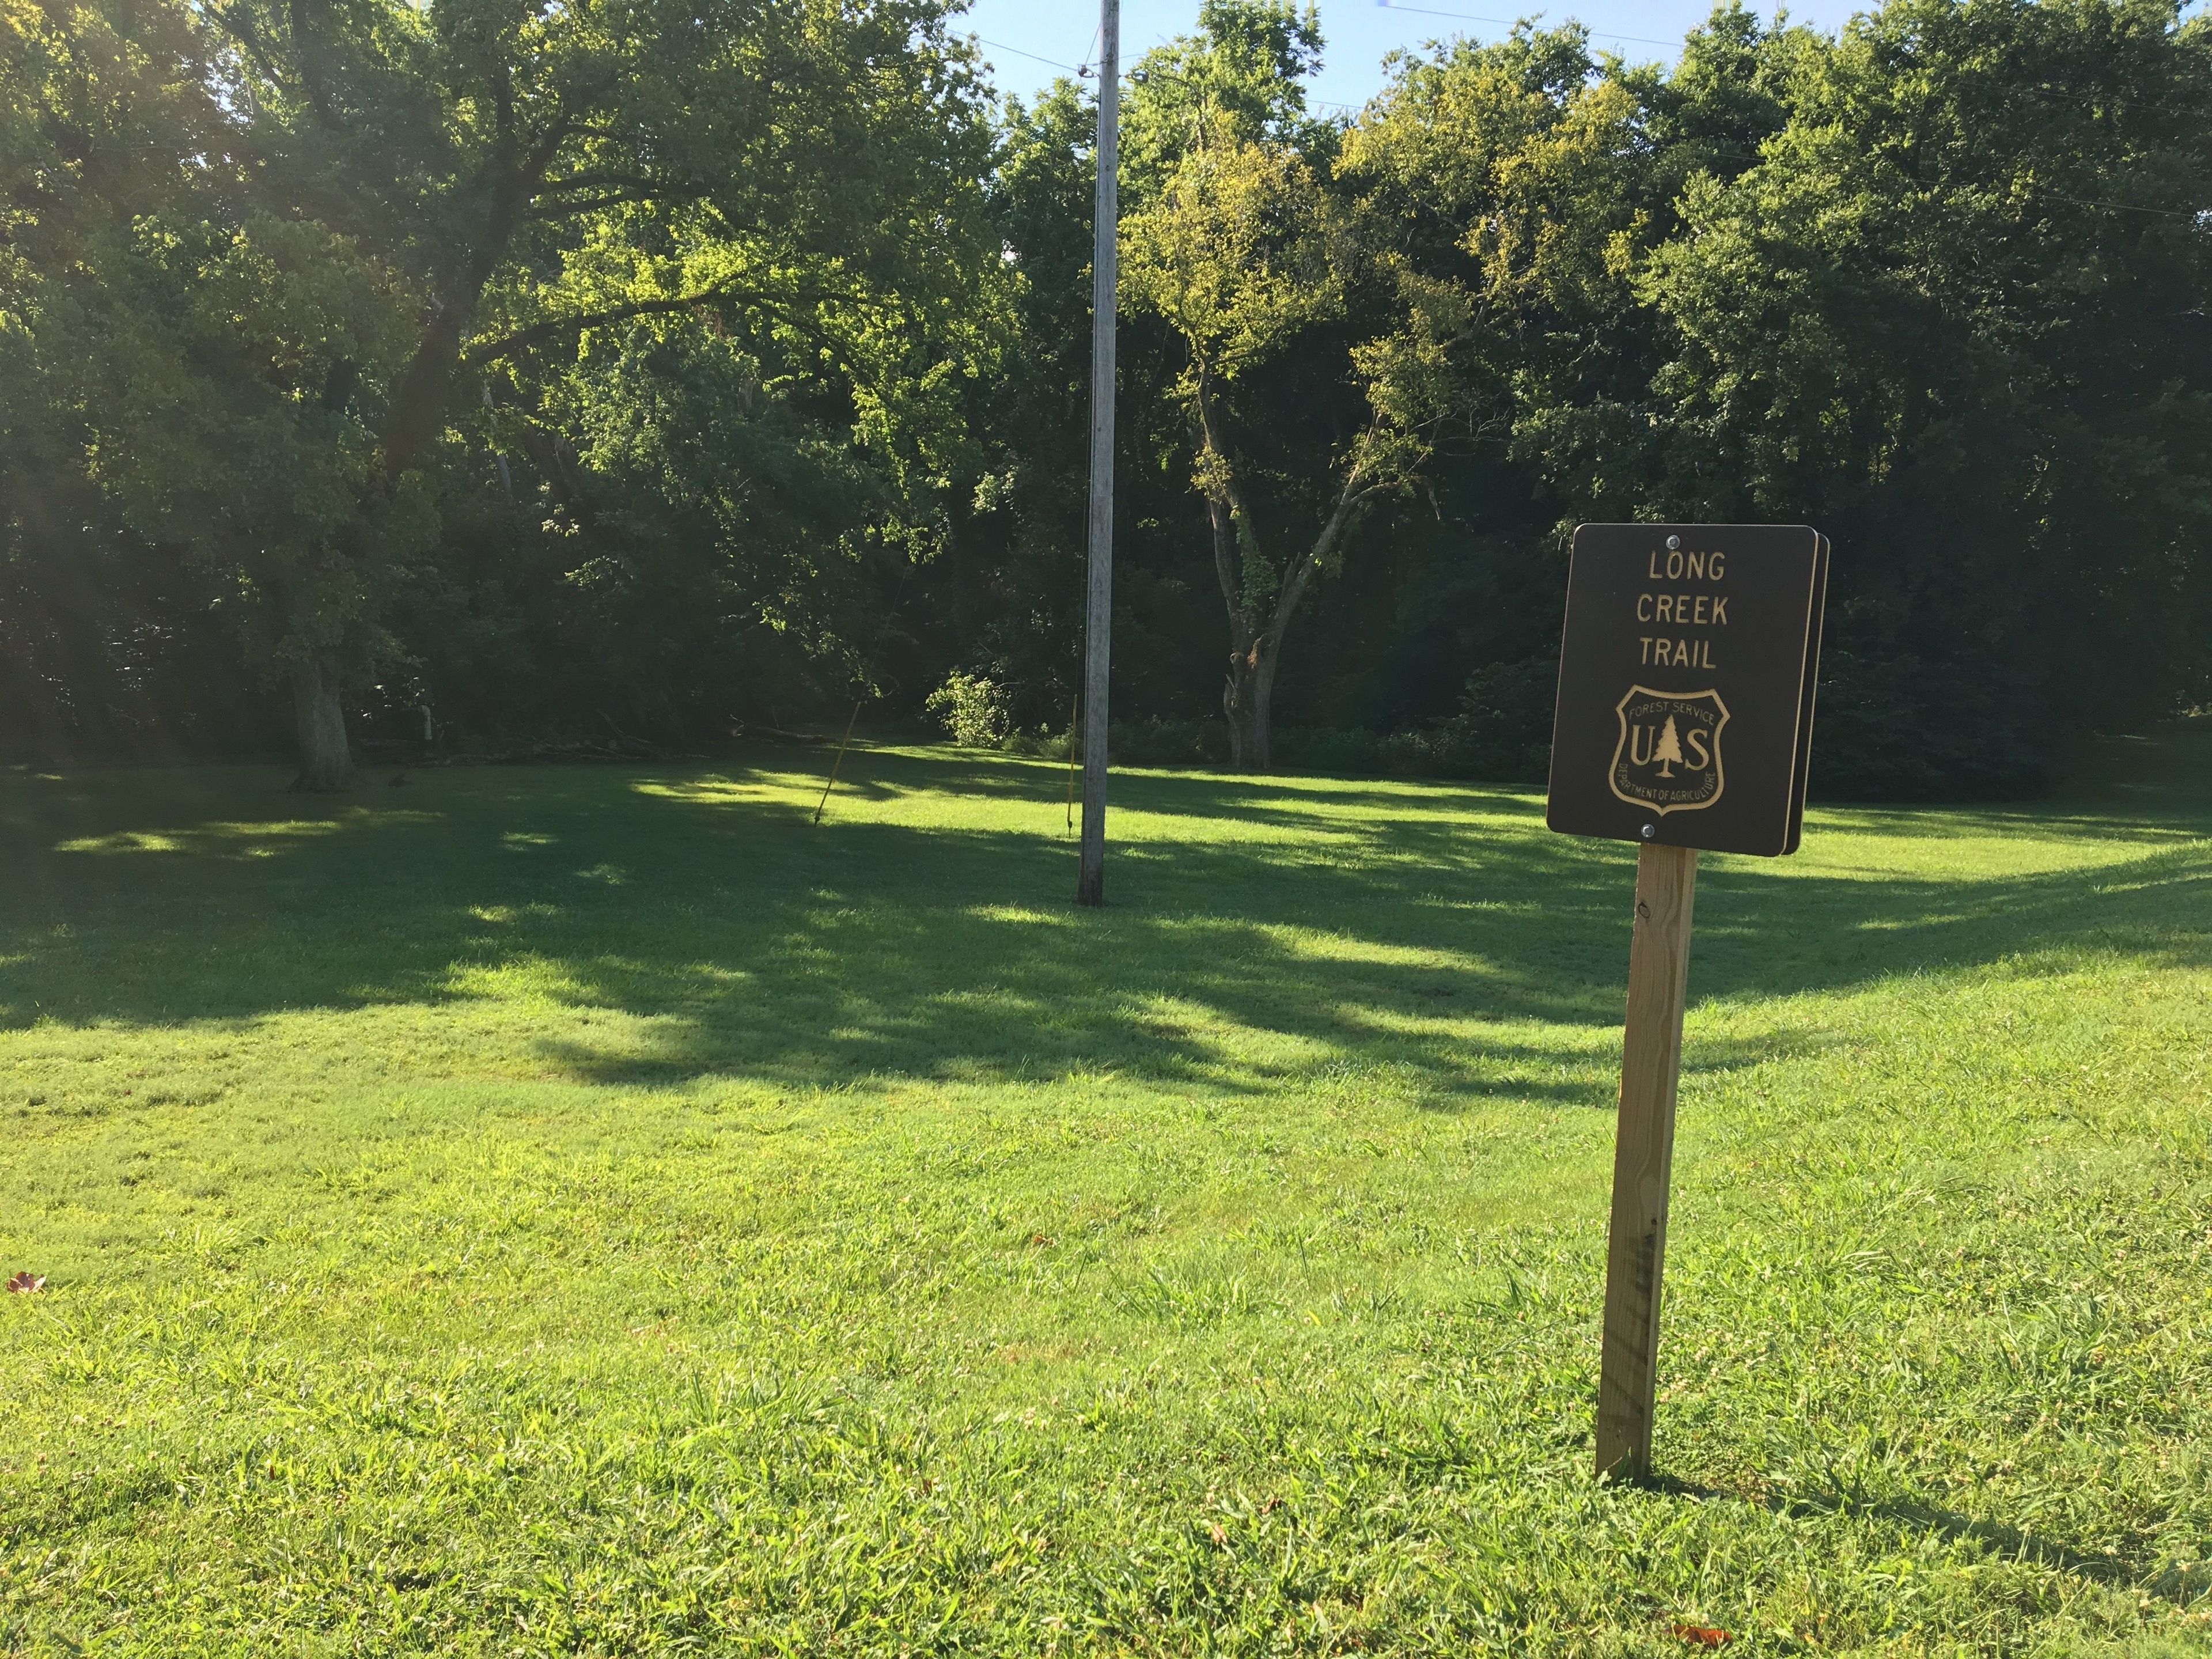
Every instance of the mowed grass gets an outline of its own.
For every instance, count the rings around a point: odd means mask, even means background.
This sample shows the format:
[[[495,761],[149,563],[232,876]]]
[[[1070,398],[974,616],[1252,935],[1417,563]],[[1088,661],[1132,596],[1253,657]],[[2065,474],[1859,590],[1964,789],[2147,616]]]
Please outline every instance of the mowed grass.
[[[330,802],[286,796],[274,770],[0,774],[0,1270],[45,1273],[43,1292],[0,1297],[0,1650],[20,1655],[1668,1655],[1729,1632],[1732,1653],[2203,1655],[2212,1639],[2212,726],[2112,747],[2069,799],[2019,809],[1817,811],[1795,860],[1708,860],[1701,879],[1666,1292],[1657,1489],[1598,1484],[1589,1439],[1633,849],[1549,836],[1527,792],[1164,773],[1117,777],[1107,911],[1078,911],[1059,769],[939,750],[856,751],[821,828],[809,825],[823,756],[770,749],[672,768],[441,770]]]

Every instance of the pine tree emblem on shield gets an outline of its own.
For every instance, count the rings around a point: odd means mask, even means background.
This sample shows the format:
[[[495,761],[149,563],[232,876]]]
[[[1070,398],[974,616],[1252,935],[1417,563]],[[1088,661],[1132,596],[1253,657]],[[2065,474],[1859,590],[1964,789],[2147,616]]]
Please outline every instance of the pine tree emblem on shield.
[[[1633,685],[1617,706],[1620,732],[1608,779],[1612,793],[1621,800],[1660,814],[1705,808],[1720,799],[1725,786],[1721,744],[1722,732],[1731,716],[1717,690],[1669,694]]]

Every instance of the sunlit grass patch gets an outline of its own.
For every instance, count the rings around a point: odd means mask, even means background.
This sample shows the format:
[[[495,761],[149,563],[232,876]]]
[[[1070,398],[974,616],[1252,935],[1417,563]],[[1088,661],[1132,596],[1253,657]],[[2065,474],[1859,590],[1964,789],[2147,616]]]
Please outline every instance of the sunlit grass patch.
[[[1659,1492],[1598,1487],[1589,1443],[1632,850],[1550,838],[1531,794],[1395,782],[1139,772],[1115,777],[1107,909],[1077,910],[1062,767],[939,750],[855,749],[817,828],[824,756],[764,750],[707,767],[416,773],[408,790],[309,811],[264,771],[0,776],[0,1267],[48,1278],[0,1309],[0,1651],[34,1654],[1670,1654],[1678,1620],[1728,1629],[1735,1652],[2032,1655],[2212,1652],[2212,790],[2200,727],[2128,751],[2080,798],[2026,808],[1818,811],[1797,860],[1708,860],[1700,887],[1662,1358]]]

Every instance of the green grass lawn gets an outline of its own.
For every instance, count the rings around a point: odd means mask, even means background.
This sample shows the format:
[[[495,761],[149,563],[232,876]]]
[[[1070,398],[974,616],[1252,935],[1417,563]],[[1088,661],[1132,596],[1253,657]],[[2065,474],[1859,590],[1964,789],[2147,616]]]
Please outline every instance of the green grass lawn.
[[[20,1655],[1685,1654],[1691,1625],[1733,1632],[1732,1653],[2212,1654],[2212,722],[2108,750],[2071,798],[2026,808],[1816,811],[1796,860],[1707,859],[1699,893],[1665,1313],[1656,1490],[1599,1485],[1589,1440],[1633,848],[1550,837],[1529,793],[1384,783],[1134,773],[1117,779],[1107,911],[1077,911],[1060,768],[942,750],[857,750],[823,827],[809,826],[822,756],[769,749],[672,768],[439,770],[331,802],[287,797],[273,770],[0,775],[0,1270],[46,1273],[43,1292],[0,1297],[0,1651]]]

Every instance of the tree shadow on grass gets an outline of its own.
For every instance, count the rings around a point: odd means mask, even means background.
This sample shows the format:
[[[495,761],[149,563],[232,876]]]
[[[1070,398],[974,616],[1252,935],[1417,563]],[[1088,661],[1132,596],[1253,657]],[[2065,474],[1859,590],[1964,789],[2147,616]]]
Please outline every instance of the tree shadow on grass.
[[[1662,1473],[1638,1486],[1651,1496],[1706,1503],[1754,1503],[1780,1515],[1805,1516],[1849,1512],[1885,1522],[1908,1534],[1933,1534],[1947,1540],[1973,1543],[1997,1559],[2033,1563],[2100,1584],[2151,1593],[2185,1608],[2212,1589],[2212,1576],[2183,1570],[2166,1559],[2150,1560],[2122,1553],[2089,1554],[2034,1533],[1998,1521],[1978,1519],[1943,1506],[1910,1498],[1878,1500],[1848,1498],[1838,1493],[1773,1495],[1748,1498],[1742,1492],[1684,1480]]]
[[[1858,1512],[1879,1517],[1910,1532],[1933,1533],[1946,1539],[1978,1544],[1999,1559],[2030,1562],[2100,1584],[2152,1593],[2185,1607],[2207,1593],[2208,1581],[2203,1574],[2191,1574],[2166,1561],[2149,1561],[2120,1553],[2088,1554],[2033,1533],[1997,1521],[1978,1519],[1936,1504],[1908,1498],[1854,1504]],[[1778,1507],[1808,1513],[1845,1508],[1842,1501],[1798,1498]]]
[[[1360,1076],[1437,1106],[1491,1096],[1607,1105],[1626,968],[1633,850],[1548,836],[1525,792],[1152,773],[1122,776],[1106,911],[1073,907],[1074,850],[1055,835],[999,829],[1052,766],[877,752],[818,829],[783,757],[723,769],[568,769],[422,775],[414,787],[314,809],[261,792],[275,775],[196,772],[5,781],[0,834],[20,878],[0,899],[0,1024],[248,1020],[278,1009],[465,1000],[501,992],[501,975],[534,974],[556,1000],[646,1017],[600,1044],[569,1032],[539,1040],[549,1067],[582,1080],[655,1085],[721,1073],[804,1085],[871,1077],[1047,1079],[1102,1068],[1229,1091]],[[2175,840],[2204,819],[2108,821],[2112,861],[2059,873],[1973,879],[1715,860],[1702,881],[1692,995],[1737,999],[1848,988],[1891,975],[2084,945],[2192,967],[2212,961],[2212,848]],[[1726,1069],[1824,1042],[1786,1017],[1761,1039],[1691,1044],[1692,1069]],[[1882,815],[1867,833],[1899,833],[1984,815]]]

